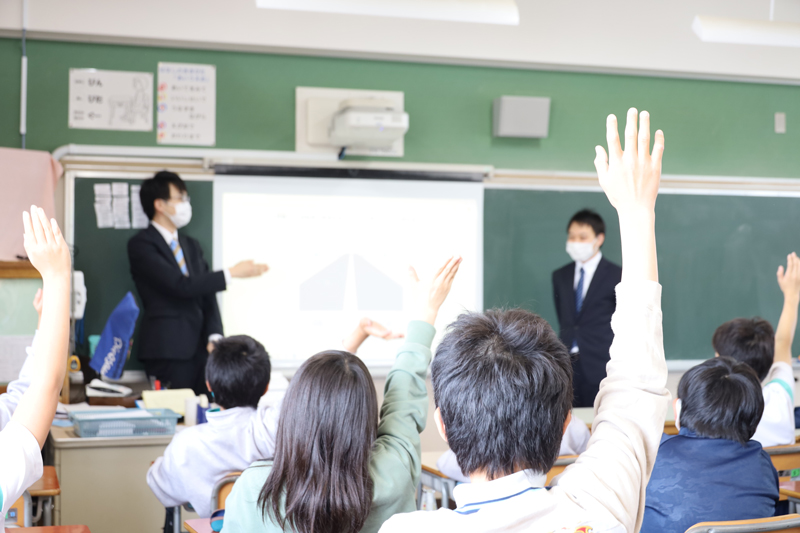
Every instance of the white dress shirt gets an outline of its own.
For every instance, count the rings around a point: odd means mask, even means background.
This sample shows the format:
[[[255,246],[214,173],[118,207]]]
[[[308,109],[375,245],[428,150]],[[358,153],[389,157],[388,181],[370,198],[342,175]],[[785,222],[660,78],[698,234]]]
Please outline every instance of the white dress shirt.
[[[615,337],[611,347],[607,378],[601,383],[596,402],[593,432],[585,452],[560,475],[553,479],[549,490],[542,489],[544,476],[524,471],[486,482],[460,485],[453,491],[458,510],[440,509],[434,512],[421,511],[394,515],[382,526],[381,533],[436,533],[444,531],[476,533],[504,531],[525,533],[591,531],[595,533],[618,533],[639,531],[642,523],[646,488],[658,451],[670,397],[666,386],[668,373],[664,356],[661,305],[661,287],[656,282],[622,282],[616,287],[617,305],[611,322]]]
[[[791,366],[784,362],[774,362],[765,380],[765,384],[762,389],[764,400],[764,408],[762,418],[752,439],[761,443],[762,447],[768,447],[795,443],[794,394],[795,385],[793,372]]]
[[[585,299],[587,292],[600,261],[602,258],[602,252],[598,251],[592,258],[585,262],[575,262],[575,272],[573,288],[577,289],[580,278],[580,272],[582,268],[584,271],[584,280],[582,298]]]
[[[173,240],[179,242],[178,230],[172,232],[163,226],[154,221],[151,220],[150,223],[162,236],[169,247],[171,248],[171,244]],[[216,333],[209,335],[208,342],[216,342],[224,337],[221,335]],[[223,269],[226,285],[230,284],[232,277],[228,269]]]
[[[40,447],[34,435],[24,426],[18,422],[12,420],[0,433],[0,504],[1,512],[0,516],[4,517],[9,509],[16,501],[43,473],[43,465]]]

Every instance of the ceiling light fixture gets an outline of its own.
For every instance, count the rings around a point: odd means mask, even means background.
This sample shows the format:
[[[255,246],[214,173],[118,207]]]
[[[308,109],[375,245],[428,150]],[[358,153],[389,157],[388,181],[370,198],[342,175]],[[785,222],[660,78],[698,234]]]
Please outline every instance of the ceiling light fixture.
[[[771,0],[769,20],[752,20],[702,16],[696,16],[692,24],[693,31],[703,42],[788,47],[800,47],[800,24],[774,21],[774,0]]]
[[[255,0],[258,8],[358,15],[399,18],[423,19],[443,21],[509,25],[519,25],[519,13],[515,0]]]

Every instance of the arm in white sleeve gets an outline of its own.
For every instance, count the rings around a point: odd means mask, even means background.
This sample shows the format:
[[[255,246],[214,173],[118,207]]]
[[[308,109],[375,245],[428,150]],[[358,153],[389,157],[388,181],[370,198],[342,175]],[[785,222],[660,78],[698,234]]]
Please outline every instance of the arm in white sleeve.
[[[2,517],[5,517],[8,510],[16,501],[43,473],[43,466],[40,447],[36,438],[26,427],[19,423],[12,421],[0,433],[0,507],[2,507]]]
[[[22,368],[17,379],[9,383],[6,393],[0,395],[0,431],[8,424],[21,398],[30,385],[34,370],[34,357],[36,342],[38,335],[38,330],[35,335],[31,346],[26,348],[27,355]]]

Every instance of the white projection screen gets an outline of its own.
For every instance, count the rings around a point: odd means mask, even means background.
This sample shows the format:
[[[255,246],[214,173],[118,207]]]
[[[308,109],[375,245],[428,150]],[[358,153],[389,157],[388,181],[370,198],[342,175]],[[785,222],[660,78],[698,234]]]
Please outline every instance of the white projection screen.
[[[293,370],[309,357],[326,349],[342,349],[342,341],[364,316],[393,329],[405,332],[408,320],[415,317],[414,293],[409,282],[409,266],[414,266],[422,280],[429,279],[450,255],[462,255],[463,261],[449,297],[438,317],[436,345],[446,326],[465,310],[483,310],[483,184],[474,182],[217,176],[214,182],[214,269],[222,269],[247,258],[267,263],[271,269],[261,278],[233,280],[226,291],[219,295],[225,335],[247,334],[259,340],[266,348],[276,369]],[[401,342],[369,338],[357,354],[374,370],[388,369]]]

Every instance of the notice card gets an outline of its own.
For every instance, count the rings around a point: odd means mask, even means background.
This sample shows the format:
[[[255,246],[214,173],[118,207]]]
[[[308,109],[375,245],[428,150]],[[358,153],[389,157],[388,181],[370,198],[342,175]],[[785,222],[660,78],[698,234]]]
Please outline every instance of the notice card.
[[[216,67],[212,65],[166,63],[159,63],[158,68],[157,99],[157,144],[165,144],[215,146],[216,114]]]
[[[153,74],[148,72],[135,72],[88,69],[69,69],[69,89],[68,128],[81,129],[134,131],[153,131]]]

